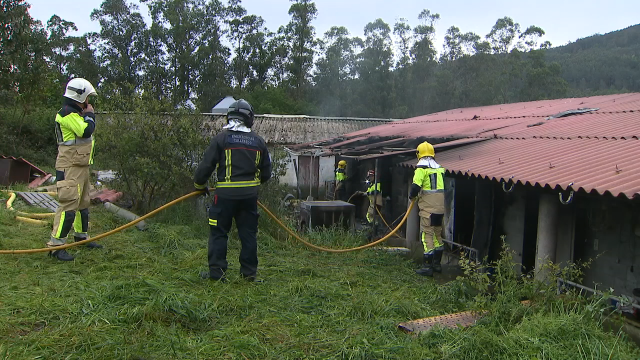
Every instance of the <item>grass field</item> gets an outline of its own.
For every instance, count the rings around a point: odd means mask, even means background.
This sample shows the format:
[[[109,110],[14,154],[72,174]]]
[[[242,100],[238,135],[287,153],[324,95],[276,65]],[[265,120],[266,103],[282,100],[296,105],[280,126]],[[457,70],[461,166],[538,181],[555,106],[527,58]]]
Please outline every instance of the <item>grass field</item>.
[[[25,255],[0,255],[0,359],[533,359],[639,359],[640,352],[622,333],[601,331],[602,307],[596,302],[544,294],[532,298],[532,306],[521,306],[522,287],[515,282],[501,286],[491,298],[477,294],[471,281],[461,279],[442,285],[413,273],[413,264],[396,255],[374,250],[342,254],[331,254],[312,251],[290,240],[263,215],[260,220],[259,249],[261,283],[246,283],[239,278],[238,254],[239,244],[235,233],[230,240],[230,283],[217,283],[199,279],[199,272],[206,269],[207,227],[205,217],[196,214],[194,200],[177,206],[149,221],[149,229],[143,233],[134,227],[102,240],[105,249],[94,250],[74,248],[69,251],[78,258],[70,263],[55,261],[43,254]],[[472,328],[452,330],[441,329],[415,336],[397,330],[397,324],[409,320],[479,308],[489,309],[488,315]],[[3,205],[0,210],[0,250],[43,247],[51,228],[17,223]],[[100,207],[92,207],[91,233],[96,235],[125,223]],[[327,246],[345,247],[362,244],[362,240],[336,230],[315,237],[314,242]]]

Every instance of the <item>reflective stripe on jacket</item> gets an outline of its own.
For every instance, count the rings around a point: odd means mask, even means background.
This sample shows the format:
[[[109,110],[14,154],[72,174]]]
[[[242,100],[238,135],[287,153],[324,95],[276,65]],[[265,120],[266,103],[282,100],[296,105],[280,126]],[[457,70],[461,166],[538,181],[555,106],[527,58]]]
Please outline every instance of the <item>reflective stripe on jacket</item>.
[[[215,171],[217,176],[216,194],[222,197],[233,198],[247,198],[257,196],[259,185],[269,180],[271,176],[271,162],[268,150],[264,141],[261,137],[252,132],[248,133],[228,130],[223,130],[214,137],[205,152],[204,156],[195,173],[193,185],[197,188],[205,188],[210,175]]]
[[[446,171],[443,167],[435,169],[427,167],[418,167],[415,171],[411,190],[410,197],[420,194],[418,202],[419,214],[420,218],[429,218],[431,214],[444,214],[444,175]]]
[[[380,193],[380,183],[376,183],[378,184],[372,184],[367,190],[367,194],[369,195],[373,195],[377,193]]]
[[[58,156],[56,162],[56,168],[61,169],[68,168],[72,166],[87,166],[93,164],[94,142],[93,133],[95,129],[95,123],[94,114],[90,112],[82,116],[82,109],[79,105],[66,98],[62,109],[56,114],[55,123],[56,137],[58,144]]]
[[[419,186],[421,190],[429,192],[430,191],[444,191],[444,175],[446,170],[442,167],[435,169],[430,168],[426,167],[417,167],[414,173],[413,183]]]

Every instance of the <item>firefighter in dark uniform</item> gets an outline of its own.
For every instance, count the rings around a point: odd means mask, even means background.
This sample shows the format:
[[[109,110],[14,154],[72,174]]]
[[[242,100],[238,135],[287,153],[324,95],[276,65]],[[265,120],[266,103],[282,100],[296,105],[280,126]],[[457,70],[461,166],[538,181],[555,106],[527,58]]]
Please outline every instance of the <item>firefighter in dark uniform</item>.
[[[426,141],[417,146],[416,154],[419,160],[415,171],[411,188],[409,198],[413,199],[418,195],[418,202],[420,222],[421,238],[424,250],[424,267],[416,271],[419,275],[428,276],[433,276],[433,272],[442,272],[441,261],[444,250],[444,244],[442,236],[442,226],[444,214],[444,179],[445,169],[435,161],[435,152],[433,146]]]
[[[55,122],[56,137],[58,144],[58,154],[55,165],[58,197],[60,205],[55,214],[52,232],[47,247],[63,246],[69,233],[74,228],[74,241],[80,241],[88,238],[89,210],[90,171],[89,167],[93,162],[95,119],[93,106],[89,102],[89,96],[96,96],[96,91],[90,82],[82,78],[74,78],[68,82],[64,95],[64,102],[62,107],[56,115]],[[49,255],[61,261],[71,261],[75,259],[65,249],[51,251]],[[102,246],[94,242],[90,242],[85,245],[91,248],[101,248]]]
[[[230,105],[227,115],[227,125],[211,141],[194,175],[194,185],[197,191],[208,192],[207,182],[215,169],[217,176],[217,181],[212,205],[209,210],[209,218],[210,232],[208,246],[208,256],[209,272],[201,275],[206,278],[225,281],[228,263],[226,262],[228,234],[235,219],[242,248],[239,256],[241,277],[249,281],[255,281],[258,267],[257,246],[258,215],[257,206],[259,186],[270,179],[272,170],[270,156],[264,140],[250,130],[255,120],[252,106],[242,98]]]

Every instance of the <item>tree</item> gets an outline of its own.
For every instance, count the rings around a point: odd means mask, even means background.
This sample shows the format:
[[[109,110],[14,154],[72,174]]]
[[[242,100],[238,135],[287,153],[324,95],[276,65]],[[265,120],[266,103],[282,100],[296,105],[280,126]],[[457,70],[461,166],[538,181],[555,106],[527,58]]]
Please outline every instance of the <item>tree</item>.
[[[392,86],[391,69],[393,61],[392,41],[390,35],[390,26],[381,19],[377,19],[376,21],[368,23],[365,27],[364,31],[365,37],[365,46],[360,55],[360,60],[357,67],[360,81],[360,106],[359,110],[363,115],[375,117],[387,117],[390,113],[392,109],[392,97],[393,91]]]
[[[405,67],[409,64],[411,60],[410,51],[412,46],[413,38],[411,31],[412,30],[406,19],[400,18],[398,22],[394,26],[393,34],[399,39],[397,41],[399,53],[398,55],[399,59],[396,67],[401,68]]]
[[[226,46],[222,45],[222,30],[220,25],[222,20],[219,14],[223,13],[221,4],[217,1],[211,1],[205,6],[204,21],[204,28],[198,48],[196,52],[196,74],[197,72],[196,90],[198,109],[202,111],[208,111],[228,92],[230,81],[230,75],[228,59],[230,55],[230,51]]]
[[[73,46],[67,58],[67,70],[66,74],[69,78],[80,77],[87,79],[95,86],[102,84],[101,75],[101,69],[94,50],[93,49],[99,41],[97,38],[97,34],[86,34],[82,36],[73,38]]]
[[[109,95],[120,95],[126,98],[135,94],[141,84],[140,75],[143,65],[144,57],[145,33],[146,25],[140,13],[136,11],[138,6],[125,0],[104,0],[99,9],[92,10],[91,19],[100,23],[99,42],[98,46],[100,50],[98,58],[102,68],[106,86],[102,90]]]
[[[68,74],[69,69],[68,66],[71,59],[70,55],[76,42],[76,38],[66,35],[70,30],[77,31],[77,28],[73,22],[66,21],[62,19],[57,15],[53,15],[48,21],[46,30],[48,34],[48,40],[50,52],[49,58],[55,70],[59,73],[60,83],[64,83],[71,78]]]
[[[561,66],[556,62],[548,64],[545,60],[545,49],[533,50],[528,53],[528,65],[525,71],[525,81],[521,93],[520,101],[533,101],[537,100],[561,98],[566,96],[568,88],[568,84],[561,76]]]
[[[314,50],[316,44],[315,37],[315,30],[311,23],[317,17],[317,9],[314,2],[310,0],[291,0],[293,3],[289,9],[289,14],[291,18],[285,29],[287,40],[291,50],[288,61],[287,68],[289,75],[289,84],[294,90],[294,97],[299,100],[303,98],[304,90],[309,81],[310,73],[313,64]]]
[[[143,82],[142,89],[144,98],[156,100],[161,104],[168,105],[161,111],[169,111],[173,109],[172,98],[170,92],[170,74],[168,70],[168,58],[166,48],[164,45],[166,41],[164,28],[155,22],[145,32],[145,43],[144,47],[145,61],[143,67]]]
[[[433,39],[435,34],[435,23],[440,19],[440,15],[436,13],[431,13],[429,9],[425,9],[417,16],[422,23],[414,28],[414,32],[416,36],[416,40],[411,51],[415,63],[426,63],[435,60],[436,51],[433,43]]]
[[[476,34],[471,32],[461,33],[459,28],[455,26],[451,26],[447,31],[444,38],[443,53],[441,57],[441,61],[454,61],[466,55],[473,55],[478,49],[478,44],[481,38]]]
[[[153,23],[156,27],[158,36],[166,53],[167,71],[169,79],[168,89],[173,107],[190,106],[196,93],[204,94],[207,90],[205,86],[213,86],[219,82],[211,76],[220,77],[226,83],[226,73],[222,77],[220,69],[221,64],[227,64],[228,50],[221,42],[221,16],[225,15],[224,9],[218,0],[150,0],[145,0],[149,7]],[[222,92],[220,88],[214,88],[211,92]]]
[[[249,71],[248,78],[248,83],[247,90],[250,91],[257,89],[265,89],[269,84],[269,72],[273,64],[274,54],[272,47],[271,47],[274,34],[269,32],[267,28],[262,25],[254,32],[250,33],[245,37],[244,52],[246,54]],[[262,21],[260,17],[257,18]]]
[[[350,95],[347,89],[349,81],[355,77],[356,71],[357,49],[363,46],[361,38],[351,38],[348,30],[344,27],[338,27],[334,26],[327,31],[324,36],[324,40],[320,42],[321,53],[325,54],[316,61],[316,71],[314,76],[316,97],[318,101],[321,114],[329,116],[345,116],[348,109],[343,108],[343,104],[352,102],[347,97]]]
[[[486,38],[491,45],[493,53],[500,54],[508,53],[515,49],[524,52],[536,49],[537,41],[545,34],[544,30],[539,27],[534,25],[530,26],[522,33],[520,24],[515,22],[509,17],[504,17],[497,20]],[[542,44],[541,48],[549,47],[551,44],[547,41]]]

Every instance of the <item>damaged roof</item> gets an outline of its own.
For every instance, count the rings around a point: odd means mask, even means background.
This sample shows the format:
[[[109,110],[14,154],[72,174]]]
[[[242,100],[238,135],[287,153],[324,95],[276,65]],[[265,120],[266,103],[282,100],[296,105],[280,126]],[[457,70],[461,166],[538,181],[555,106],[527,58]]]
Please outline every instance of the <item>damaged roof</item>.
[[[333,139],[292,147],[300,153],[307,149],[322,150],[325,154],[367,156],[388,152],[399,153],[403,146],[410,150],[419,141],[429,140],[436,145],[438,161],[452,173],[534,185],[556,187],[633,198],[640,196],[640,164],[636,160],[640,154],[640,93],[624,94],[540,101],[457,109],[421,116],[352,132]],[[402,164],[410,167],[415,166],[416,159]]]
[[[389,123],[397,119],[356,118],[336,117],[318,117],[302,115],[267,115],[256,115],[254,125],[251,129],[264,138],[267,143],[282,144],[296,144],[313,142],[334,137],[338,134],[348,133],[368,128],[382,124]],[[226,123],[226,116],[214,114],[203,114],[209,118],[206,122],[210,125],[214,133],[220,131]]]
[[[625,140],[585,139],[564,140],[548,138],[530,138],[528,139],[493,139],[438,153],[436,160],[451,173],[484,178],[500,181],[531,185],[558,187],[566,190],[570,189],[603,194],[608,193],[615,196],[637,197],[640,193],[640,164],[637,160],[640,156],[640,140],[636,139]],[[414,168],[417,160],[410,160],[401,165]]]

